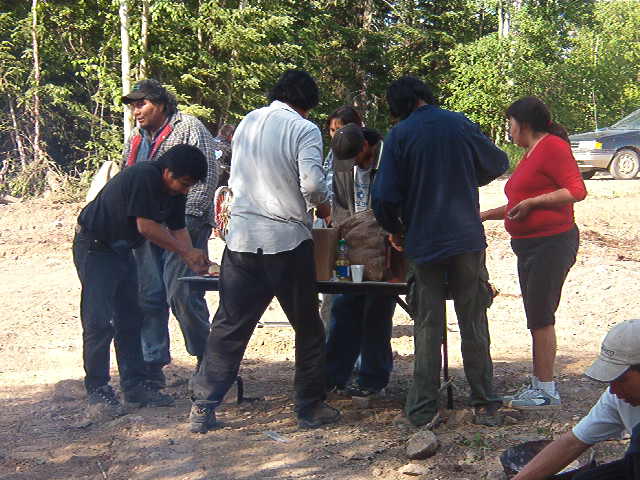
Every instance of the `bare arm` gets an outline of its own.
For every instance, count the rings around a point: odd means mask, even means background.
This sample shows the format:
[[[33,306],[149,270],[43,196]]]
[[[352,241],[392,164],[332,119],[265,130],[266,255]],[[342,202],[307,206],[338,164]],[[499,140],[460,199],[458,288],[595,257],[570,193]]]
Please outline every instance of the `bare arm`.
[[[505,216],[506,212],[506,205],[496,208],[484,211],[483,210],[480,214],[481,221],[490,220],[503,220]]]
[[[198,274],[203,274],[208,272],[209,261],[203,250],[193,248],[190,236],[186,229],[172,231],[161,224],[149,219],[138,216],[136,220],[138,231],[147,239],[164,249],[177,253],[194,272]]]
[[[567,188],[562,188],[552,192],[551,192],[523,200],[506,213],[511,220],[523,220],[531,210],[537,208],[558,206],[576,202],[582,200],[573,196]]]
[[[587,450],[591,445],[582,442],[571,432],[566,432],[548,445],[525,466],[512,480],[543,480],[558,472],[580,456],[583,452]]]

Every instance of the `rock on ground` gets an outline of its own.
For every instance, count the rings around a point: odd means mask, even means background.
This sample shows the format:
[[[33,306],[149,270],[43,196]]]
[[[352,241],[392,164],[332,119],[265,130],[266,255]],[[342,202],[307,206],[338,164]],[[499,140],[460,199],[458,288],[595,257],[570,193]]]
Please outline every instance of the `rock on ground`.
[[[406,452],[409,459],[424,459],[434,455],[439,446],[439,442],[435,434],[428,430],[420,430],[411,436],[406,447]]]

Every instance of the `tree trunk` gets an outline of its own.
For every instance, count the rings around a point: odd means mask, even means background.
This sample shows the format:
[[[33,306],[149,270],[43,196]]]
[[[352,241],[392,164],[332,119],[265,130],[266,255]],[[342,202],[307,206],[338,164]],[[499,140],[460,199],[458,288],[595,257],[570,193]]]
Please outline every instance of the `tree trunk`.
[[[131,87],[130,80],[130,67],[129,44],[129,23],[128,0],[120,0],[119,14],[120,18],[121,34],[121,75],[123,96],[129,93]],[[129,110],[125,105],[123,119],[124,129],[124,141],[126,142],[132,130],[132,118]]]
[[[148,36],[149,14],[149,0],[142,0],[141,32],[141,44],[142,50],[140,63],[139,74],[138,78],[143,79],[147,78],[148,74],[147,67],[147,63],[146,59],[148,51]]]
[[[22,169],[24,170],[28,163],[26,151],[24,145],[22,141],[21,134],[17,120],[17,116],[15,110],[14,101],[10,96],[8,100],[9,104],[10,112],[14,134],[14,138],[18,152]]]
[[[32,5],[32,41],[34,76],[34,89],[33,104],[34,126],[34,131],[33,148],[34,156],[33,161],[38,165],[42,161],[43,157],[40,145],[40,101],[39,90],[41,78],[40,67],[39,48],[37,33],[37,16],[38,0],[33,0]]]
[[[368,92],[369,82],[369,77],[365,68],[361,64],[354,65],[356,74],[356,81],[358,89],[355,94],[352,100],[353,105],[362,113],[364,119],[368,120],[370,116],[370,96]],[[358,51],[362,49],[366,46],[367,39],[367,35],[371,32],[373,23],[374,13],[374,9],[373,0],[364,0],[362,4],[362,12],[360,33],[360,37],[356,48]]]

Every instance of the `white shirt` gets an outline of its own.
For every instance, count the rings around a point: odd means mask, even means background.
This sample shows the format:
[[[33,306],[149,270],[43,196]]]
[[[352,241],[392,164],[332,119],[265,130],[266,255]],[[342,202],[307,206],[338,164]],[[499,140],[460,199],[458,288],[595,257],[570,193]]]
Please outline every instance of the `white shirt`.
[[[354,168],[354,209],[356,213],[369,209],[369,204],[371,181],[371,167],[363,169],[356,165]]]
[[[231,166],[229,185],[233,193],[233,200],[226,243],[229,249],[236,252],[257,252],[260,248],[264,254],[273,254],[294,249],[303,241],[311,238],[312,219],[309,210],[327,201],[329,197],[322,165],[322,140],[319,128],[282,101],[274,101],[269,106],[252,111],[240,122],[232,140],[233,158]]]
[[[594,444],[612,438],[621,438],[625,431],[630,433],[635,425],[640,423],[640,407],[635,407],[613,395],[608,388],[589,412],[572,430],[573,434],[581,441],[587,444]]]

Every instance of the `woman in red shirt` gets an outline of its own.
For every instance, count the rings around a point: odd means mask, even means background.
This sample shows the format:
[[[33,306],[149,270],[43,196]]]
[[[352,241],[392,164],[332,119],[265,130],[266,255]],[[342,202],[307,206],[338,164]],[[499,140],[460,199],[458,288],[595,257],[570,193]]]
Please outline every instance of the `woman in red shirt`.
[[[532,336],[533,373],[530,384],[513,396],[504,398],[509,407],[524,409],[541,409],[560,406],[560,398],[553,380],[553,373],[556,354],[555,316],[565,279],[576,258],[579,242],[579,232],[574,220],[573,203],[583,200],[587,193],[583,180],[571,151],[567,134],[563,127],[552,121],[548,107],[536,97],[524,97],[513,103],[506,111],[510,126],[510,134],[514,143],[527,150],[505,186],[508,203],[498,208],[481,212],[482,220],[504,220],[506,229],[512,237],[511,244],[518,260],[518,272],[528,327]]]

